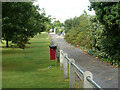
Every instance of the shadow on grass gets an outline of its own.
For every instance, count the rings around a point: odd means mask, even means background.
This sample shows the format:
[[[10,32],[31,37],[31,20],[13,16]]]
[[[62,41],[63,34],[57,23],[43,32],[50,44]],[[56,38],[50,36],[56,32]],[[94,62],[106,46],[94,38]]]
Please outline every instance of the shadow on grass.
[[[33,52],[26,51],[22,49],[18,49],[20,48],[16,49],[3,49],[2,52],[3,55],[7,55],[8,54],[9,55],[14,54],[18,54],[22,55],[23,54],[31,53]]]
[[[5,47],[7,46],[4,46],[0,47],[1,48],[7,48],[5,49],[9,48],[7,49],[11,48],[13,49],[16,48],[20,48],[17,46],[13,46]],[[24,48],[31,48],[31,46],[27,46]],[[22,49],[21,47],[20,49]]]

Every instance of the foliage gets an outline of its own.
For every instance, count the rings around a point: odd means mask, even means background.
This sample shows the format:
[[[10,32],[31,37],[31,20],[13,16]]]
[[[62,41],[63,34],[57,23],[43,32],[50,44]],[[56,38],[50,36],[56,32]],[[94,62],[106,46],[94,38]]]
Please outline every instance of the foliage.
[[[89,9],[92,10],[90,9],[94,9],[96,14],[97,19],[104,25],[105,25],[105,29],[104,33],[105,37],[103,41],[105,41],[102,44],[105,50],[104,51],[109,55],[107,56],[111,58],[108,58],[115,62],[111,62],[114,63],[118,63],[116,62],[120,61],[120,38],[119,40],[120,32],[120,13],[119,15],[120,7],[119,9],[120,5],[120,2],[91,2],[91,5]]]
[[[60,29],[60,27],[55,27],[55,33],[58,34]]]
[[[119,32],[118,31],[118,35],[117,35],[113,37],[113,35],[107,34],[112,31],[112,29],[110,32],[110,28],[108,33],[108,31],[106,27],[106,25],[104,25],[98,20],[96,16],[91,16],[87,15],[87,14],[84,10],[84,12],[80,17],[76,17],[72,19],[69,19],[65,21],[65,29],[67,33],[66,32],[65,38],[68,43],[72,43],[71,44],[81,48],[89,53],[89,54],[94,56],[100,58],[100,59],[112,64],[113,65],[117,65],[115,66],[119,65],[118,62],[120,59],[120,52],[118,46],[119,48],[119,42],[115,41],[111,41],[116,39],[118,38]],[[115,45],[117,46],[113,46],[114,43],[118,43],[118,44]],[[116,29],[115,29],[113,33],[114,33]],[[70,27],[68,26],[71,25]]]
[[[82,44],[80,45],[85,44],[85,42],[86,42],[88,38],[87,34],[88,32],[88,28],[87,30],[88,26],[88,21],[89,19],[87,14],[84,10],[84,12],[80,17],[76,17],[72,19],[69,20],[69,19],[65,21],[65,31],[68,32],[65,37],[68,42],[71,43],[79,43],[79,45]],[[70,28],[72,29],[69,29],[69,24],[71,27]]]
[[[57,20],[53,22],[53,26],[54,28],[57,27],[62,27],[63,26],[63,22],[62,24],[59,20]]]
[[[46,22],[46,32],[48,32],[49,34],[51,27],[52,29],[52,27],[51,23]]]
[[[65,22],[64,29],[65,27],[65,30],[66,34],[70,29],[71,31],[72,25],[72,21],[74,20],[70,19],[67,19]]]
[[[91,2],[91,5],[89,9],[91,10],[93,8],[95,11],[97,19],[103,24],[104,24],[107,29],[105,30],[109,30],[109,31],[113,29],[116,29],[117,30],[119,26],[120,28],[120,16],[119,12],[120,10],[119,5],[120,7],[120,2]]]
[[[44,11],[41,11],[41,10],[38,6],[34,6],[32,2],[3,2],[2,5],[2,9],[3,13],[2,14],[3,18],[2,16],[3,24],[2,28],[3,30],[2,32],[3,40],[7,41],[6,42],[6,47],[8,47],[8,41],[12,41],[12,42],[17,44],[17,46],[21,48],[25,48],[25,44],[28,43],[29,39],[30,38],[34,37],[37,33],[41,33],[40,32],[45,30],[45,25],[44,23],[45,21],[49,21],[48,17],[45,17],[45,15]],[[42,13],[40,15],[39,11],[40,12]]]
[[[72,43],[72,44],[76,42],[76,39],[77,31],[74,30],[74,27],[70,32],[65,35],[66,40],[68,43]]]
[[[57,20],[53,22],[52,29],[55,29],[56,34],[59,33],[59,30],[62,30],[63,25],[64,27],[63,23],[62,23],[58,20]]]
[[[52,30],[52,25],[51,21],[52,19],[50,15],[48,15],[48,19],[49,20],[45,21],[45,31],[49,33],[50,31],[51,28]]]

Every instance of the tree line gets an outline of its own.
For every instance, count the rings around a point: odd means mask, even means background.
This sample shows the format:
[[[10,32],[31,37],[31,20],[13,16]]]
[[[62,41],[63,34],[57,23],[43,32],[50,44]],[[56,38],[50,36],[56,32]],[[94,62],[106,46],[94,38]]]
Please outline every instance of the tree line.
[[[36,34],[46,30],[46,22],[50,22],[50,18],[45,16],[46,15],[44,10],[39,8],[39,6],[34,6],[32,2],[2,2],[2,39],[6,41],[6,47],[9,47],[9,43],[7,42],[11,41],[11,43],[13,43],[17,45],[17,47],[22,48],[24,49],[26,44],[29,43],[30,38],[33,38]]]
[[[95,9],[94,10],[96,14],[97,15],[93,16],[88,15],[84,10],[84,12],[81,16],[72,18],[66,20],[65,23],[64,27],[66,32],[65,38],[67,42],[71,43],[71,44],[81,48],[86,51],[91,55],[95,56],[103,61],[105,61],[113,65],[119,66],[120,64],[120,15],[119,11],[120,11],[119,5],[120,7],[120,2],[91,2],[91,5],[89,6],[89,10]]]

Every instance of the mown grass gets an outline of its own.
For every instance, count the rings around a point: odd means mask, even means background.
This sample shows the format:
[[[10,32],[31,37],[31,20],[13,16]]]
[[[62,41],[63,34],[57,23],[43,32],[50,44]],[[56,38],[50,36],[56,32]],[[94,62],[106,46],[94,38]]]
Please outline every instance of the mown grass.
[[[63,70],[62,72],[59,68],[59,64],[58,63],[56,67],[54,66],[55,62],[50,60],[49,47],[49,41],[47,33],[42,33],[41,35],[37,35],[32,39],[31,40],[31,44],[26,46],[28,47],[27,48],[23,50],[18,48],[3,48],[2,51],[2,87],[5,88],[67,88],[69,87],[69,83],[65,81],[63,74]],[[52,68],[47,68],[50,66],[52,66]]]

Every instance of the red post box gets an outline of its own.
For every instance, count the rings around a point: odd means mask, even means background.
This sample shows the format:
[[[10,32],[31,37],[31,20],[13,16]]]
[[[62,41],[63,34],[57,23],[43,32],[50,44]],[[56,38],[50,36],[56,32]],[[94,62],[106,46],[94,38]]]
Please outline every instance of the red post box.
[[[55,60],[56,56],[56,54],[55,56],[56,52],[57,46],[53,45],[48,46],[50,47],[50,60]]]

